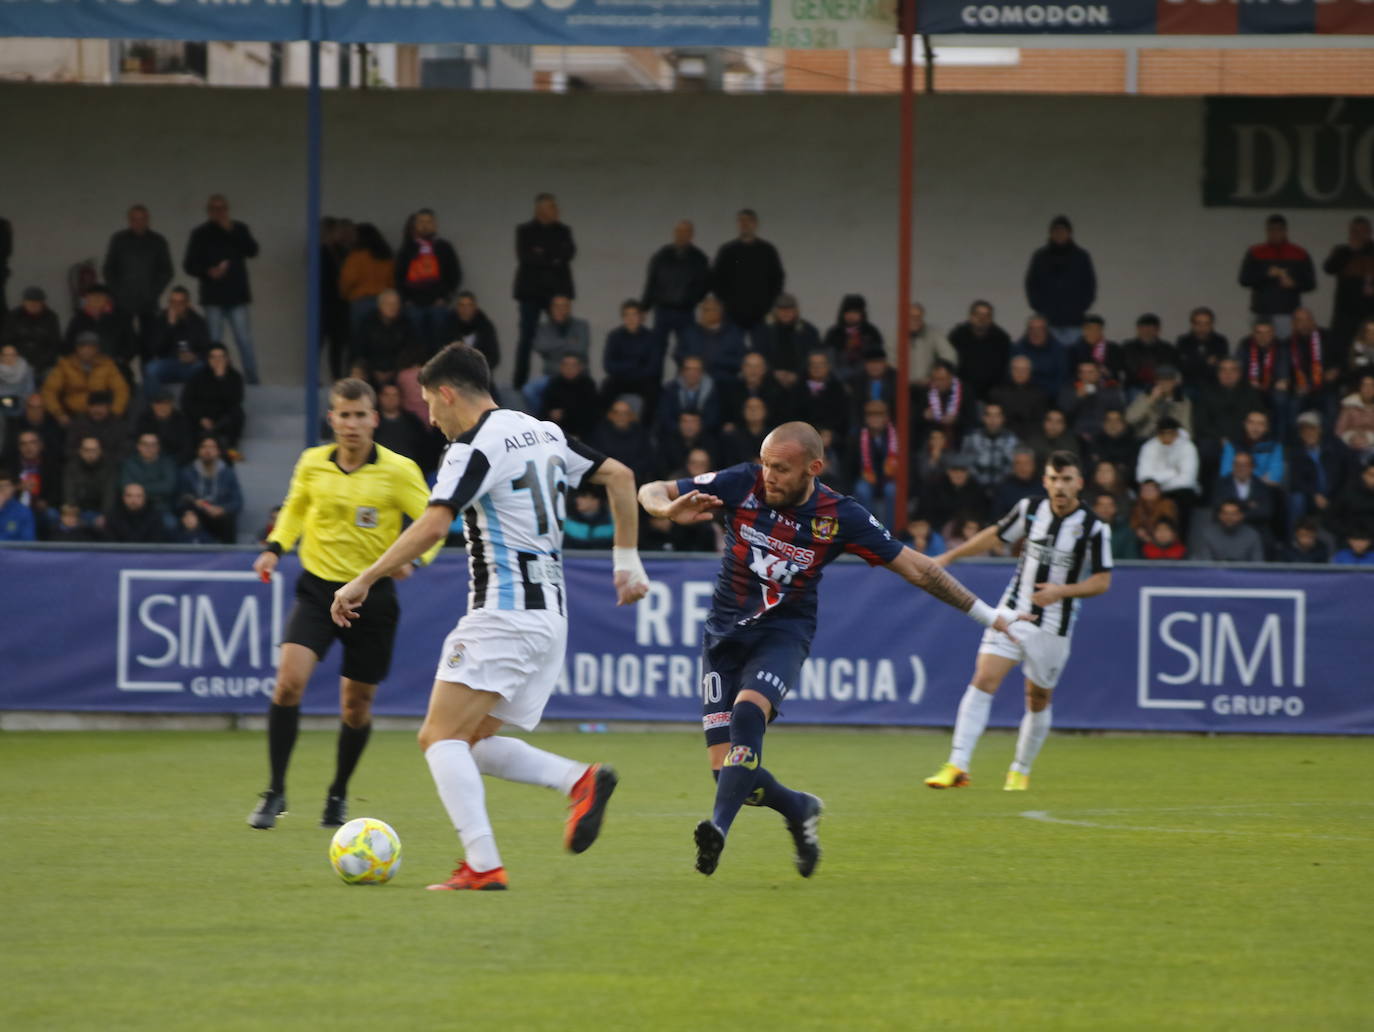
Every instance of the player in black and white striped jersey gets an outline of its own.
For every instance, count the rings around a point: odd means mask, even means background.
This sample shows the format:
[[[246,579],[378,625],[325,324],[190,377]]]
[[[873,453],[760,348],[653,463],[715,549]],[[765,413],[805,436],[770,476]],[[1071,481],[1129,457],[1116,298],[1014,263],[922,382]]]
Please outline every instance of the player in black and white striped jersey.
[[[1083,483],[1078,455],[1056,450],[1047,461],[1042,482],[1047,494],[1024,499],[1002,518],[956,548],[934,559],[942,565],[988,551],[997,542],[1026,541],[1016,569],[998,605],[1034,616],[1034,622],[1017,622],[1005,633],[988,630],[981,640],[973,679],[960,702],[949,760],[924,783],[935,789],[967,786],[972,752],[986,726],[994,694],[1011,669],[1020,662],[1025,675],[1026,712],[1021,722],[1014,761],[1003,784],[1006,791],[1028,789],[1030,769],[1051,728],[1051,697],[1068,660],[1072,632],[1081,608],[1078,600],[1106,593],[1112,580],[1111,528],[1079,501]]]

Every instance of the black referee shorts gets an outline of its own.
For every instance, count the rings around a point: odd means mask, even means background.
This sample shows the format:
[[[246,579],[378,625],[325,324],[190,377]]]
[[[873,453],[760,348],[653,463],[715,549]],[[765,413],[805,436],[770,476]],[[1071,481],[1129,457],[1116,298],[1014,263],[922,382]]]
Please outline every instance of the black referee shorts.
[[[340,627],[333,622],[330,612],[335,593],[344,583],[327,581],[303,570],[296,584],[295,599],[283,641],[305,646],[323,660],[333,640],[341,641],[344,651],[341,672],[343,677],[376,686],[385,678],[390,668],[399,616],[399,606],[394,582],[387,577],[374,584],[351,627]]]

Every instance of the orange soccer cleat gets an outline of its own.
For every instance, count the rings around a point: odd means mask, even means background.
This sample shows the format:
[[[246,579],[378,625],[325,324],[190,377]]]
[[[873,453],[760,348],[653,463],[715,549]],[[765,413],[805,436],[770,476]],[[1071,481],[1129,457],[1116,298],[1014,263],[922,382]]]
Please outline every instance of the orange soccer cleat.
[[[470,890],[480,891],[503,890],[508,889],[508,879],[503,866],[482,872],[475,871],[463,862],[453,872],[446,882],[428,885],[427,890],[434,891]]]
[[[575,784],[570,794],[571,806],[565,832],[565,847],[573,853],[583,853],[592,845],[598,836],[607,802],[617,786],[618,777],[611,768],[593,763]]]

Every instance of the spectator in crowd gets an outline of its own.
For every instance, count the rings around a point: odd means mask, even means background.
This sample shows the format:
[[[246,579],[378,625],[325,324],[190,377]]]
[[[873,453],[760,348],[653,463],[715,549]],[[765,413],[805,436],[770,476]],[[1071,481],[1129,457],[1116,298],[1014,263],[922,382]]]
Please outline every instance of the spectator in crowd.
[[[1102,416],[1102,428],[1088,442],[1089,455],[1095,462],[1108,461],[1122,469],[1134,470],[1139,450],[1139,443],[1130,431],[1121,409],[1108,409]]]
[[[1289,507],[1290,523],[1294,524],[1307,515],[1326,516],[1332,500],[1341,492],[1351,469],[1351,453],[1340,441],[1324,439],[1322,418],[1317,412],[1305,412],[1297,418],[1298,443],[1289,451],[1287,463],[1289,474]]]
[[[1013,453],[1010,473],[997,484],[993,496],[993,512],[1000,515],[1007,513],[1021,500],[1039,493],[1042,489],[1042,480],[1037,463],[1037,457],[1033,449],[1021,445]]]
[[[680,470],[685,467],[688,454],[694,449],[701,449],[711,456],[711,466],[715,465],[719,450],[716,436],[706,428],[700,412],[685,410],[678,415],[674,426],[661,435],[659,450],[665,467],[672,471]]]
[[[647,419],[651,420],[657,405],[663,369],[663,353],[658,335],[645,326],[643,310],[638,301],[630,299],[623,302],[620,308],[621,324],[607,334],[603,354],[603,367],[605,374],[601,390],[604,405],[624,394],[633,394],[641,398]]]
[[[1220,454],[1221,442],[1240,440],[1243,435],[1244,419],[1249,412],[1265,408],[1265,396],[1244,379],[1239,359],[1227,357],[1221,360],[1217,367],[1217,382],[1204,387],[1201,392],[1194,423],[1197,439],[1213,449],[1213,459]]]
[[[395,383],[388,383],[377,389],[378,409],[378,422],[373,432],[373,439],[375,443],[412,460],[426,473],[432,472],[435,458],[429,445],[430,435],[425,425],[402,406],[400,389]]]
[[[1304,517],[1296,522],[1291,541],[1279,550],[1278,561],[1289,563],[1328,564],[1331,559],[1331,550],[1321,538],[1316,520],[1310,517]]]
[[[499,366],[501,357],[498,338],[495,326],[479,306],[476,296],[470,291],[463,290],[456,295],[452,309],[447,315],[439,340],[441,347],[453,342],[460,342],[479,351],[486,358],[489,369],[494,370]]]
[[[215,538],[202,526],[199,513],[196,509],[187,508],[181,513],[173,539],[174,543],[186,545],[211,545],[216,543]]]
[[[17,346],[11,343],[0,345],[0,422],[18,416],[26,400],[35,390],[35,378],[33,369],[22,356]]]
[[[1099,460],[1092,466],[1091,491],[1096,492],[1106,491],[1112,495],[1117,503],[1117,508],[1123,515],[1128,513],[1135,500],[1135,496],[1126,480],[1121,467],[1107,460]]]
[[[1075,367],[1082,361],[1094,361],[1102,370],[1102,384],[1117,386],[1125,391],[1127,383],[1127,364],[1123,346],[1107,339],[1105,335],[1105,322],[1100,315],[1091,314],[1084,317],[1080,339],[1073,349],[1072,358]]]
[[[58,360],[63,344],[58,315],[46,305],[46,295],[42,288],[32,286],[24,289],[20,305],[11,311],[0,329],[0,345],[13,344],[34,369],[36,378],[41,381]]]
[[[1140,558],[1140,542],[1121,509],[1117,497],[1111,491],[1099,490],[1093,495],[1091,508],[1094,514],[1110,528],[1112,556],[1116,560]]]
[[[1144,482],[1149,480],[1154,482],[1162,494],[1177,506],[1181,524],[1186,526],[1187,517],[1199,491],[1199,459],[1196,447],[1176,419],[1166,416],[1158,421],[1155,436],[1144,443],[1139,452],[1136,469],[1136,481],[1141,484],[1141,497],[1144,497]]]
[[[896,411],[897,380],[896,370],[888,363],[886,353],[880,345],[870,344],[864,354],[861,366],[850,377],[848,386],[855,403],[856,413],[861,413],[863,407],[868,401],[877,400],[883,401],[891,413]]]
[[[14,459],[14,468],[21,494],[41,525],[45,524],[52,513],[59,509],[62,499],[62,457],[60,452],[49,452],[40,433],[32,428],[18,431]]]
[[[1348,345],[1363,322],[1374,316],[1374,236],[1371,232],[1371,221],[1363,216],[1356,216],[1349,221],[1347,243],[1333,247],[1323,266],[1324,272],[1336,278],[1336,284],[1330,328],[1332,336],[1338,346]]]
[[[169,515],[175,510],[178,486],[178,472],[172,460],[161,453],[161,443],[155,432],[145,432],[137,437],[135,453],[124,459],[120,467],[119,484],[121,488],[131,484],[138,484],[143,488],[148,506],[162,514]]]
[[[1374,530],[1368,525],[1362,525],[1351,531],[1346,538],[1346,547],[1337,552],[1332,558],[1332,563],[1339,565],[1374,566]]]
[[[1153,436],[1160,419],[1169,416],[1179,422],[1180,426],[1191,434],[1193,430],[1193,407],[1183,391],[1179,372],[1174,366],[1162,364],[1154,369],[1152,385],[1136,397],[1125,410],[1125,419],[1131,430],[1139,439],[1146,439]]]
[[[572,300],[575,296],[571,265],[577,253],[571,229],[561,221],[557,199],[550,193],[540,193],[535,197],[533,219],[516,227],[515,244],[518,261],[513,294],[519,305],[519,328],[513,385],[518,391],[524,387],[529,377],[531,352],[540,323],[540,316],[548,310],[555,297]]]
[[[975,520],[982,522],[987,517],[988,502],[982,489],[971,476],[968,458],[959,452],[948,457],[944,474],[932,483],[921,497],[918,514],[930,520],[932,526],[940,530],[949,541],[952,529],[946,526],[953,521]]]
[[[1187,558],[1187,549],[1179,538],[1177,521],[1169,518],[1163,518],[1155,523],[1149,538],[1141,546],[1141,558],[1148,560],[1182,560]]]
[[[949,435],[943,427],[933,426],[926,432],[925,437],[916,453],[914,465],[913,493],[918,494],[937,479],[943,476],[947,461],[955,451],[951,444]],[[970,466],[971,472],[973,468],[971,459]]]
[[[1024,441],[1038,430],[1051,401],[1032,381],[1032,364],[1027,356],[1017,356],[1009,361],[1007,380],[990,391],[989,400],[1001,405],[1009,428],[1018,438]]]
[[[34,514],[19,492],[19,486],[10,470],[0,470],[0,542],[32,541],[36,540],[36,526]]]
[[[1275,407],[1283,435],[1290,438],[1294,430],[1294,421],[1298,413],[1315,410],[1327,415],[1333,414],[1338,403],[1339,376],[1346,363],[1345,349],[1336,346],[1330,333],[1317,326],[1311,310],[1300,306],[1293,314],[1291,333],[1283,346],[1287,351],[1287,364],[1289,375],[1289,390],[1287,395],[1275,399]]]
[[[231,329],[239,351],[245,382],[251,385],[258,384],[259,378],[250,322],[251,291],[246,261],[257,256],[259,248],[248,226],[231,218],[229,203],[224,195],[214,194],[207,201],[208,220],[191,232],[183,260],[183,271],[199,280],[199,301],[207,319],[211,340],[223,343],[225,323]]]
[[[759,461],[763,439],[779,421],[770,417],[768,406],[761,396],[751,396],[744,401],[739,419],[731,429],[723,435],[721,442],[721,465],[726,467],[741,463]]]
[[[127,316],[116,308],[108,289],[103,284],[95,283],[85,288],[81,295],[80,306],[68,322],[64,340],[67,352],[73,351],[77,338],[91,332],[99,339],[101,351],[114,360],[123,376],[132,383],[132,362],[140,355],[141,347]]]
[[[1044,391],[1047,397],[1057,398],[1069,376],[1066,349],[1051,333],[1049,325],[1043,316],[1033,315],[1028,318],[1024,335],[1013,345],[1012,356],[1024,355],[1030,359],[1032,364],[1031,380]]]
[[[1278,490],[1254,476],[1254,459],[1248,452],[1238,452],[1235,456],[1229,473],[1219,477],[1210,494],[1214,504],[1233,499],[1241,508],[1245,522],[1256,529],[1266,543],[1271,539],[1278,507]]]
[[[1129,516],[1129,524],[1143,545],[1152,539],[1154,527],[1161,519],[1168,519],[1177,526],[1179,522],[1179,507],[1170,499],[1164,497],[1159,484],[1153,480],[1140,481],[1138,497],[1132,505]]]
[[[441,334],[450,315],[450,300],[462,283],[462,268],[457,251],[449,241],[439,236],[437,217],[432,209],[422,208],[411,217],[408,232],[400,246],[395,259],[395,282],[406,312],[420,339],[432,354],[445,344]]]
[[[167,535],[162,516],[149,503],[147,494],[142,484],[131,481],[123,486],[119,499],[105,515],[104,532],[107,539],[113,542],[148,544],[165,542]]]
[[[75,505],[80,512],[82,522],[88,526],[100,519],[102,514],[112,507],[115,496],[116,466],[104,455],[99,438],[89,437],[79,441],[75,460],[67,462],[64,470],[63,503]]]
[[[612,547],[615,528],[604,497],[599,489],[590,487],[574,491],[572,498],[572,504],[563,525],[563,538],[565,547],[572,550],[593,549],[607,549]]]
[[[1058,396],[1058,406],[1068,422],[1072,432],[1084,441],[1091,440],[1101,433],[1107,414],[1113,411],[1120,412],[1125,400],[1119,387],[1101,383],[1102,368],[1093,361],[1080,361],[1077,367],[1077,376],[1073,382],[1064,386]]]
[[[93,530],[85,520],[82,512],[76,504],[68,503],[60,507],[58,519],[52,527],[49,534],[49,540],[61,543],[87,543],[97,540]]]
[[[213,434],[205,434],[198,440],[196,459],[182,470],[180,481],[181,504],[196,510],[205,529],[220,542],[228,544],[234,541],[237,517],[243,504],[241,489],[233,468],[223,459],[218,439]]]
[[[1374,456],[1374,370],[1359,376],[1356,391],[1346,396],[1342,401],[1339,415],[1335,428],[1335,435],[1363,461]]]
[[[114,233],[109,241],[102,267],[102,278],[110,289],[116,307],[136,320],[138,337],[147,345],[153,324],[157,320],[161,295],[173,278],[174,268],[169,246],[165,237],[150,228],[150,211],[143,204],[135,204],[127,210],[127,228]]]
[[[319,288],[322,348],[326,349],[331,376],[336,380],[343,375],[345,358],[350,354],[351,320],[351,307],[341,293],[339,285],[343,265],[356,241],[356,227],[351,219],[325,216],[321,218],[320,241],[320,277]]]
[[[833,371],[828,353],[819,349],[808,356],[806,378],[803,382],[804,395],[801,403],[802,419],[823,430],[831,430],[836,448],[842,451],[849,440],[851,404],[843,385]]]
[[[181,399],[182,407],[196,435],[213,434],[232,454],[236,449],[244,427],[244,377],[230,365],[227,348],[222,344],[216,343],[208,350],[206,367],[190,379],[184,388]]]
[[[178,468],[190,460],[194,443],[191,425],[184,412],[177,408],[172,393],[165,390],[151,398],[149,405],[139,416],[135,429],[137,435],[151,432],[159,438],[161,454],[169,458]]]
[[[1272,392],[1285,392],[1289,387],[1287,355],[1278,347],[1274,324],[1262,316],[1253,324],[1251,334],[1241,341],[1238,356],[1243,364],[1247,383],[1268,396]]]
[[[1240,285],[1250,289],[1250,310],[1255,316],[1267,319],[1274,325],[1277,336],[1286,338],[1291,328],[1291,314],[1302,302],[1301,295],[1315,289],[1315,272],[1312,260],[1305,249],[1289,241],[1287,220],[1282,214],[1272,214],[1265,222],[1266,241],[1248,248],[1242,263],[1239,278]]]
[[[1245,512],[1240,502],[1234,499],[1224,499],[1216,507],[1214,520],[1201,529],[1193,556],[1196,560],[1218,562],[1263,562],[1265,558],[1263,541],[1259,532],[1245,521]]]
[[[1285,459],[1283,445],[1270,436],[1270,418],[1264,410],[1254,410],[1245,417],[1243,437],[1238,441],[1226,441],[1223,447],[1219,472],[1223,476],[1229,474],[1236,454],[1241,451],[1248,452],[1253,457],[1255,474],[1272,487],[1281,487],[1284,481]]]
[[[1026,444],[1036,451],[1039,464],[1043,467],[1051,453],[1055,451],[1067,451],[1080,457],[1082,452],[1082,445],[1078,438],[1070,431],[1064,414],[1056,409],[1050,409],[1045,413],[1039,431],[1028,438]]]
[[[889,527],[894,526],[895,480],[902,457],[899,449],[897,432],[891,421],[887,404],[881,400],[870,400],[863,405],[862,424],[852,448],[848,471],[854,487],[854,497]]]
[[[763,401],[770,412],[774,414],[775,423],[785,422],[793,417],[792,395],[786,394],[770,375],[764,355],[757,352],[750,352],[745,355],[738,380],[726,381],[722,388],[723,414],[723,428],[728,430],[738,425],[743,420],[743,408],[748,399],[757,398]]]
[[[1374,372],[1374,319],[1369,319],[1362,323],[1355,339],[1350,346],[1346,370],[1346,379],[1353,381],[1368,372]]]
[[[1076,343],[1085,313],[1091,308],[1096,296],[1097,283],[1091,255],[1074,241],[1071,222],[1066,215],[1058,215],[1050,222],[1048,242],[1033,253],[1025,278],[1025,290],[1030,309],[1044,317],[1061,347],[1068,348]],[[1056,395],[1061,384],[1040,384],[1052,398]]]
[[[32,430],[41,436],[46,452],[60,456],[66,453],[66,437],[63,428],[48,411],[42,394],[34,393],[25,398],[23,407],[8,427],[7,441],[17,445],[18,435],[27,430]],[[7,443],[0,451],[0,455],[11,455],[13,444]]]
[[[1228,339],[1215,331],[1215,314],[1211,308],[1204,306],[1194,307],[1189,316],[1189,330],[1178,337],[1175,343],[1179,366],[1185,386],[1195,401],[1200,388],[1215,383],[1218,364],[1231,353]]]
[[[914,301],[909,310],[908,349],[908,376],[914,390],[921,391],[928,385],[930,374],[937,361],[945,361],[957,367],[958,354],[945,335],[937,328],[928,323],[925,305]]]
[[[967,389],[967,385],[948,363],[937,362],[930,375],[928,387],[925,394],[922,418],[927,429],[937,426],[945,430],[952,442],[957,443],[967,425],[971,422],[976,406]]]
[[[921,553],[932,556],[942,554],[946,549],[946,543],[941,535],[932,528],[928,519],[917,517],[908,522],[904,533],[898,536],[899,540]]]
[[[349,307],[351,329],[356,331],[365,316],[375,309],[378,297],[383,291],[395,288],[396,268],[394,252],[377,226],[369,221],[355,226],[353,243],[339,270],[338,283],[339,298]]]
[[[589,444],[598,451],[621,462],[634,472],[637,485],[655,478],[659,470],[658,454],[640,419],[643,401],[638,395],[628,394],[612,400],[604,418],[592,433]]]
[[[962,449],[970,463],[970,470],[977,481],[990,493],[995,487],[1011,470],[1013,455],[1020,443],[1014,434],[1007,428],[1004,414],[1000,405],[995,402],[989,402],[983,406],[981,424],[966,436]]]
[[[168,383],[186,384],[192,376],[203,368],[211,341],[206,320],[192,308],[190,292],[179,285],[170,291],[166,308],[156,315],[148,324],[145,339],[145,358],[142,370],[144,395],[150,398],[161,392]]]
[[[374,309],[365,315],[353,335],[353,362],[360,362],[368,372],[367,378],[380,384],[394,381],[403,355],[413,351],[426,355],[434,353],[430,345],[422,340],[415,322],[403,315],[402,302],[399,291],[388,289],[378,295]]]
[[[665,386],[658,414],[659,423],[662,429],[667,430],[677,426],[680,415],[685,412],[694,412],[698,414],[707,430],[714,432],[722,424],[722,400],[714,379],[706,373],[704,361],[698,356],[687,356],[682,361],[678,375]]]
[[[596,426],[600,413],[597,386],[587,371],[585,360],[581,354],[569,351],[560,358],[556,374],[549,381],[543,393],[540,418],[554,422],[562,428],[567,436],[580,439],[586,438]]]
[[[841,301],[835,324],[827,331],[823,343],[824,348],[833,356],[837,371],[843,377],[851,376],[861,368],[865,355],[874,350],[885,350],[881,333],[868,319],[866,300],[861,294],[846,294]]]
[[[588,360],[590,349],[590,330],[587,320],[574,316],[571,297],[559,294],[549,301],[545,320],[540,323],[533,340],[533,349],[541,357],[541,371],[538,376],[527,380],[522,391],[531,412],[541,411],[543,393],[550,379],[557,374],[560,361],[565,354],[571,353],[580,356],[585,364]]]
[[[1129,395],[1148,391],[1153,387],[1159,368],[1166,366],[1177,369],[1178,355],[1174,345],[1161,336],[1161,324],[1158,316],[1152,313],[1144,313],[1137,319],[1135,336],[1122,343],[1122,353],[1126,368],[1126,390]]]
[[[814,325],[801,317],[797,300],[792,293],[779,293],[767,331],[765,345],[761,348],[778,383],[786,390],[790,391],[797,387],[805,375],[808,355],[821,347],[819,332]]]
[[[1332,506],[1330,526],[1338,534],[1349,536],[1358,529],[1374,526],[1374,458],[1365,462],[1358,476],[1351,477]]]
[[[949,342],[958,354],[957,373],[976,401],[989,399],[990,391],[1003,379],[1011,354],[1011,340],[1007,332],[995,323],[993,306],[985,300],[975,300],[970,307],[967,320],[957,325],[949,334]],[[1009,421],[1015,430],[1015,423],[1010,407],[1003,402]]]
[[[753,349],[761,349],[767,346],[767,330],[764,319],[772,309],[785,284],[785,272],[777,248],[757,236],[758,216],[753,210],[745,208],[736,213],[738,236],[720,247],[711,268],[711,288],[719,299],[730,322],[748,338]]]
[[[700,303],[696,323],[684,329],[679,338],[680,343],[673,356],[679,367],[687,356],[696,356],[703,360],[707,373],[718,382],[729,380],[739,373],[746,349],[744,336],[739,329],[725,320],[721,302],[711,295]]]
[[[100,440],[104,454],[115,465],[123,459],[128,437],[128,427],[124,419],[113,412],[111,393],[103,391],[93,391],[90,395],[86,411],[73,417],[67,433],[68,451],[75,452],[75,445],[85,438],[94,437]]]
[[[654,319],[653,337],[658,355],[667,355],[669,348],[669,338],[674,336],[676,346],[681,347],[683,332],[694,323],[694,311],[710,290],[710,264],[706,254],[694,245],[694,223],[682,218],[673,226],[672,241],[655,252],[649,260],[644,288],[639,306],[642,315],[653,311]],[[661,363],[655,376],[661,377]]]
[[[42,392],[46,408],[64,429],[74,417],[85,412],[92,392],[109,392],[114,413],[121,415],[127,410],[130,389],[112,359],[101,353],[99,337],[93,333],[84,333],[76,340],[73,354],[62,357],[44,382]]]

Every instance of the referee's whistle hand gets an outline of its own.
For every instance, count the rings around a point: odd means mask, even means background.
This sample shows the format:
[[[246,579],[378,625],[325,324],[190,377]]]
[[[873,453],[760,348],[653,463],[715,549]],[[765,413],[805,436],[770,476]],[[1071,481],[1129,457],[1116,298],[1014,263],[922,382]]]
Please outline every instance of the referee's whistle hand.
[[[279,562],[279,557],[275,552],[263,551],[255,560],[252,568],[254,573],[264,581],[269,581]]]

